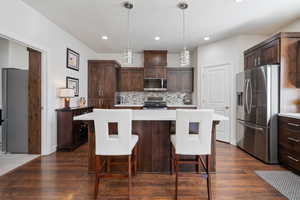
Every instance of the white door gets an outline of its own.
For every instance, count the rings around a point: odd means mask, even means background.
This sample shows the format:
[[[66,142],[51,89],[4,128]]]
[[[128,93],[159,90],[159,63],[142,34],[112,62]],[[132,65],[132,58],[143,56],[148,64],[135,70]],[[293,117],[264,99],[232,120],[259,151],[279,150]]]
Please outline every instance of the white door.
[[[214,109],[216,113],[229,117],[230,117],[230,84],[229,80],[230,76],[231,66],[230,64],[222,64],[224,65],[219,65],[204,67],[202,71],[202,79],[201,83],[202,87],[201,98],[202,107],[205,108]],[[216,139],[220,141],[230,143],[230,121],[225,121],[220,123],[217,127]]]

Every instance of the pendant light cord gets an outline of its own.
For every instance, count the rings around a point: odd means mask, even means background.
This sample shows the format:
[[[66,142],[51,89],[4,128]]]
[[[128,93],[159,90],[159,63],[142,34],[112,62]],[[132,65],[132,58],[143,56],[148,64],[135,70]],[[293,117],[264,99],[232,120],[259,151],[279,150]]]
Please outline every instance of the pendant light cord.
[[[185,11],[183,8],[182,17],[183,23],[182,21],[183,25],[183,48],[186,49],[186,45],[185,40],[186,39],[185,36],[186,32],[185,34]]]
[[[127,50],[131,49],[130,48],[130,9],[128,9],[127,16],[127,23],[128,27],[127,34]]]

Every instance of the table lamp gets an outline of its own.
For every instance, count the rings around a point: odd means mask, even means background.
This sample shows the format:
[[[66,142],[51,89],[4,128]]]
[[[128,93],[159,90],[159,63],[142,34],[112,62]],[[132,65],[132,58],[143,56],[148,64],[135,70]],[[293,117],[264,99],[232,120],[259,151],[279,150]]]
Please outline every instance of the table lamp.
[[[74,89],[70,88],[61,88],[59,91],[59,96],[60,98],[64,98],[65,104],[64,110],[65,109],[70,109],[70,98],[71,98],[75,96],[75,92]]]

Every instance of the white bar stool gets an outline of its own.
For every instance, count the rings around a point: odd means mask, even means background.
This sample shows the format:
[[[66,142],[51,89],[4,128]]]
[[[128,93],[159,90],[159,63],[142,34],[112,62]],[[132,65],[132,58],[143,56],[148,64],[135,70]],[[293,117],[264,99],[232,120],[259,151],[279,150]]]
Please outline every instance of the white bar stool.
[[[211,200],[212,199],[211,186],[211,177],[208,170],[209,168],[209,156],[211,153],[211,143],[212,137],[211,130],[212,132],[213,115],[214,111],[212,110],[200,109],[202,110],[176,110],[176,135],[171,135],[172,151],[172,174],[174,171],[174,166],[176,171],[176,187],[175,191],[176,199],[178,198],[178,183],[179,169],[179,165],[184,164],[192,164],[197,166],[198,172],[202,164],[207,176],[207,181],[208,199]],[[189,134],[189,127],[190,123],[199,123],[199,130],[198,134]],[[190,155],[197,156],[197,160],[180,160],[180,155]],[[206,156],[206,163],[202,160],[201,156]]]
[[[132,184],[131,181],[132,169],[135,175],[136,174],[137,164],[136,160],[137,154],[137,150],[136,145],[138,141],[138,135],[132,135],[132,110],[114,110],[110,109],[106,110],[98,109],[93,110],[95,116],[94,120],[95,128],[95,139],[96,169],[96,178],[94,195],[97,199],[100,178],[109,177],[114,177],[118,178],[123,177],[128,177],[128,194],[130,200],[131,196],[131,188]],[[128,174],[124,176],[125,175],[120,175],[102,172],[105,167],[105,163],[106,159],[102,162],[102,158],[108,158],[114,156],[128,156]],[[118,135],[109,135],[109,123],[118,123]],[[121,164],[120,162],[117,163]]]

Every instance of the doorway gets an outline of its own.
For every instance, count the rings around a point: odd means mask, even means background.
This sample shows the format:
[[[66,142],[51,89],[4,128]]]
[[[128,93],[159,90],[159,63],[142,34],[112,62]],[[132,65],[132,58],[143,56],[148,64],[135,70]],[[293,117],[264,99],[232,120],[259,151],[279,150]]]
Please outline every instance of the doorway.
[[[226,116],[230,119],[230,96],[231,92],[230,88],[230,84],[231,64],[221,64],[217,65],[207,66],[202,68],[201,89],[201,104],[203,108],[214,109],[216,113]],[[230,143],[230,121],[224,121],[217,127],[216,134],[216,139],[223,142]]]
[[[6,153],[13,154],[23,154],[41,154],[41,125],[42,121],[41,116],[41,78],[42,54],[38,51],[16,42],[5,38],[0,38],[0,54],[1,82],[1,107],[3,123],[1,125],[1,150]]]

